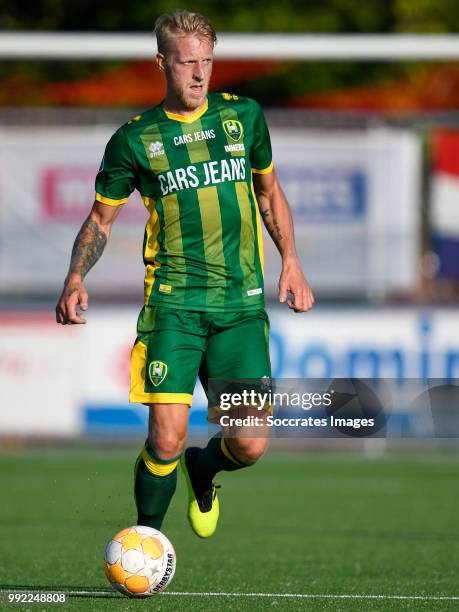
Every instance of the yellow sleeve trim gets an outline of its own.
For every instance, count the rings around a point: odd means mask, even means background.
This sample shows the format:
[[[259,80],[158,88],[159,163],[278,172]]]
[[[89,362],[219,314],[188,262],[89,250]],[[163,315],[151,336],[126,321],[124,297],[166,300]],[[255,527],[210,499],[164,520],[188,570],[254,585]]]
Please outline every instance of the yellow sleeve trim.
[[[121,205],[127,202],[128,198],[128,197],[120,199],[114,199],[108,198],[98,193],[96,193],[95,199],[100,202],[104,204],[112,206],[116,206]]]
[[[270,165],[267,168],[263,169],[258,169],[252,168],[252,172],[258,174],[266,174],[270,173],[273,169],[273,160]]]
[[[182,393],[153,393],[130,391],[129,401],[135,403],[148,403],[181,404],[192,405],[192,394]]]

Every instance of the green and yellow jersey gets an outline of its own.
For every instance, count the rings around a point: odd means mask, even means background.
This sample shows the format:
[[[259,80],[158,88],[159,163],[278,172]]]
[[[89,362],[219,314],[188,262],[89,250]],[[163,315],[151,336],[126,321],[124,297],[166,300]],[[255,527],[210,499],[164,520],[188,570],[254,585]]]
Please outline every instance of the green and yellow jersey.
[[[264,306],[263,283],[263,253],[260,217],[252,183],[252,172],[267,173],[272,170],[272,157],[269,133],[260,106],[254,100],[229,94],[210,93],[205,106],[192,115],[185,116],[168,113],[159,105],[132,119],[114,134],[107,145],[101,168],[96,179],[96,201],[115,206],[124,204],[134,189],[138,190],[150,214],[145,231],[143,253],[145,267],[145,305],[160,305],[198,311],[245,310]]]

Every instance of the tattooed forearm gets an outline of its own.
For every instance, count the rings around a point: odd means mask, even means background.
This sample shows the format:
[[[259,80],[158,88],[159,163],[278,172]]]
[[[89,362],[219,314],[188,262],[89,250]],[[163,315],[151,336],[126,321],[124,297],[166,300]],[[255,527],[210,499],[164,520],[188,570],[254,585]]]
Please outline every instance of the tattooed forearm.
[[[293,220],[288,202],[275,174],[273,173],[262,175],[255,174],[253,186],[258,205],[261,218],[272,240],[276,246],[283,260],[283,261],[297,257],[295,246]]]
[[[269,222],[265,221],[265,225],[268,232],[273,240],[277,246],[279,246],[284,237],[283,236],[280,229],[279,225],[276,219],[275,219],[271,222]]]
[[[279,226],[278,220],[271,213],[271,209],[265,204],[260,206],[260,212],[264,222],[266,228],[271,237],[278,247],[283,238],[283,236]]]
[[[71,260],[69,271],[69,276],[72,274],[79,274],[83,278],[99,259],[107,243],[107,235],[93,219],[87,219],[84,223],[76,238],[72,251]]]

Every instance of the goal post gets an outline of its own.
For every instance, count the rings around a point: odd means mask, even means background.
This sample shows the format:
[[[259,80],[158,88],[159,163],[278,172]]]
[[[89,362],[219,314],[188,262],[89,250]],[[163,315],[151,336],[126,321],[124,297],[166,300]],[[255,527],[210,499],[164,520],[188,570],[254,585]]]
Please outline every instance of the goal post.
[[[318,35],[269,33],[222,33],[218,38],[215,54],[218,59],[318,60],[406,61],[459,59],[459,35],[357,34],[322,34]],[[59,60],[102,60],[107,59],[124,60],[149,59],[156,51],[156,43],[153,33],[61,32],[4,32],[0,33],[0,59]]]

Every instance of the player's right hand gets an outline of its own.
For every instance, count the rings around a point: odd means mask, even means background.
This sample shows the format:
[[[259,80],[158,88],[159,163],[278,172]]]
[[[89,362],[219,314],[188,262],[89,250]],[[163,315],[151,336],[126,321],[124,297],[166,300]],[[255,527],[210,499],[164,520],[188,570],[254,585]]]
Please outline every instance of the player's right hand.
[[[82,311],[86,311],[88,307],[88,294],[81,279],[68,279],[65,285],[56,307],[56,322],[64,325],[69,324],[85,324],[86,320],[78,310]]]

